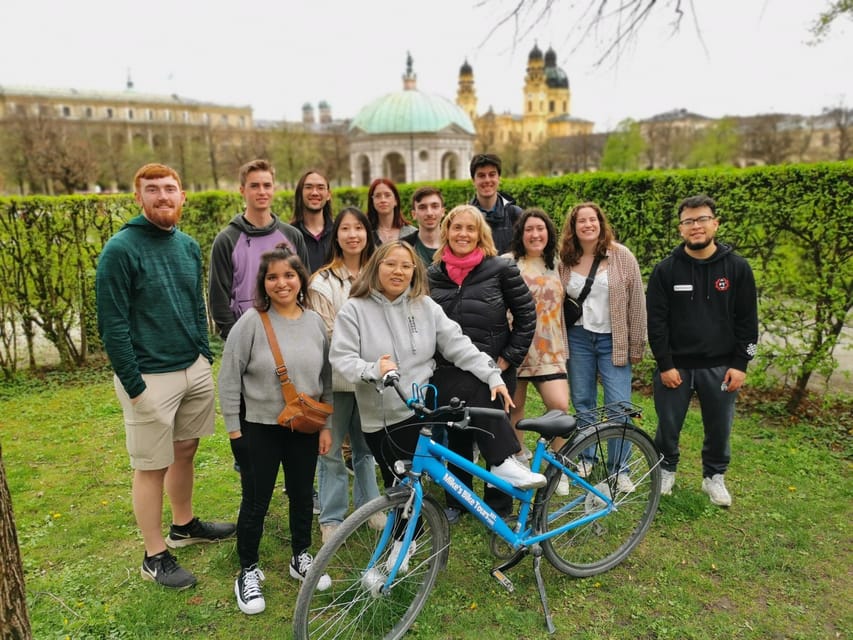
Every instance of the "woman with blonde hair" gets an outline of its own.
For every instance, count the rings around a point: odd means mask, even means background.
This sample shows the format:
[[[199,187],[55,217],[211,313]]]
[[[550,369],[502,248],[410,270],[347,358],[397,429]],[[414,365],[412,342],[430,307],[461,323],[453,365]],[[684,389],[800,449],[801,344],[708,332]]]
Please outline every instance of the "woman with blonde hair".
[[[463,332],[480,349],[494,359],[511,394],[515,392],[516,369],[526,357],[536,328],[536,312],[533,298],[513,260],[498,256],[490,228],[481,212],[473,205],[461,205],[452,209],[442,221],[440,243],[435,262],[428,269],[430,295],[451,319],[459,323]],[[453,396],[458,396],[474,406],[503,408],[508,411],[512,403],[502,406],[491,397],[482,383],[469,373],[440,357],[433,381],[439,391],[438,402],[443,405]],[[448,435],[450,449],[469,459],[473,459],[473,440],[470,433],[451,431]],[[487,486],[483,496],[502,517],[511,513],[512,502],[509,496]],[[454,499],[448,495],[447,515],[451,523],[456,522],[464,511]],[[455,467],[452,471],[470,487],[472,476]],[[514,453],[520,452],[521,448],[516,439]],[[527,469],[526,465],[516,461],[519,466]],[[511,429],[507,418],[506,428]]]

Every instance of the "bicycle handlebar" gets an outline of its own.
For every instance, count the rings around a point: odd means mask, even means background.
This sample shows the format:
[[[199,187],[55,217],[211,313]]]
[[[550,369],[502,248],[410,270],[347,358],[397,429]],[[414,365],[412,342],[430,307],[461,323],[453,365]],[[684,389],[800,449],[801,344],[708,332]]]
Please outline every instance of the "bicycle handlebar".
[[[393,388],[404,403],[420,417],[445,417],[450,418],[454,426],[460,429],[468,428],[469,418],[480,419],[500,419],[508,417],[506,412],[500,409],[481,407],[470,407],[457,398],[452,398],[448,405],[431,409],[414,397],[407,397],[399,383],[400,377],[398,370],[391,370],[384,374],[381,381],[383,386]]]

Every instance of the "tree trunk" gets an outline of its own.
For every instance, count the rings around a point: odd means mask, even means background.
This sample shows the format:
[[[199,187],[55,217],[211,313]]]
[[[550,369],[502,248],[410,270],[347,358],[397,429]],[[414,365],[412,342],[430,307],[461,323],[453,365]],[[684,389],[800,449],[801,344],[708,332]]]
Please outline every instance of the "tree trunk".
[[[0,637],[4,640],[31,640],[32,636],[26,605],[23,570],[14,521],[11,498],[6,481],[5,469],[2,459],[2,446],[0,446]]]

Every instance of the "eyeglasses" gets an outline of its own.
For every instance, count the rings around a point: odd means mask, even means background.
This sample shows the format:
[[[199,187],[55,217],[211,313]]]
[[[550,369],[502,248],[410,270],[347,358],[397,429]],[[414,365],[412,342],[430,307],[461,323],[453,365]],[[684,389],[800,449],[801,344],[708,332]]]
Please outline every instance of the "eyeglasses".
[[[398,269],[404,272],[411,272],[414,270],[415,266],[412,262],[404,262],[400,263],[396,262],[383,260],[380,263],[392,271],[396,271]]]
[[[714,217],[705,215],[694,218],[686,218],[681,220],[678,224],[680,226],[687,227],[691,227],[697,224],[700,225],[705,225],[715,218]]]
[[[375,192],[372,197],[376,200],[395,199],[393,193],[389,192]]]
[[[327,189],[326,185],[322,184],[303,184],[303,191],[308,192],[316,191],[319,193],[324,193]]]

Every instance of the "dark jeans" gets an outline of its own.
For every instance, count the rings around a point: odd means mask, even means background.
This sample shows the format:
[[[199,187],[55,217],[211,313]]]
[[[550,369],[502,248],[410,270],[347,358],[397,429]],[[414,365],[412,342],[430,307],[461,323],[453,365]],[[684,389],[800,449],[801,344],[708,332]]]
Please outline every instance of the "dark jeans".
[[[237,549],[241,567],[248,567],[258,562],[258,553],[264,522],[275,487],[279,465],[283,467],[285,474],[285,486],[289,502],[289,523],[293,556],[311,547],[312,507],[313,482],[317,460],[319,435],[298,433],[278,426],[253,423],[244,421],[242,425],[242,439],[246,439],[242,457],[238,460],[241,470],[242,497],[237,524]]]
[[[475,440],[489,468],[504,461],[508,457],[521,451],[507,414],[505,419],[480,421],[474,426],[480,429],[486,429],[488,433],[478,430],[461,431],[453,429],[448,430],[448,448],[469,460],[473,460],[473,447]],[[473,375],[454,367],[439,367],[430,382],[438,388],[438,405],[445,405],[454,397],[464,400],[469,406],[505,409],[498,398],[492,402],[490,388]],[[486,486],[482,495],[489,506],[502,516],[512,513],[512,498],[495,488]],[[511,367],[501,374],[510,394],[514,393],[516,385],[516,369]],[[465,484],[471,488],[473,476],[453,465],[449,465],[450,470]],[[446,502],[448,507],[464,510],[460,503],[450,494],[446,492]]]
[[[664,458],[662,467],[669,471],[675,471],[680,458],[679,445],[680,435],[693,392],[699,399],[704,430],[704,439],[702,453],[703,478],[725,473],[731,458],[730,437],[734,416],[735,401],[738,393],[722,391],[720,387],[728,367],[721,366],[712,368],[694,369],[678,369],[683,383],[675,389],[666,387],[662,384],[659,370],[654,373],[654,402],[659,421],[654,441]]]

